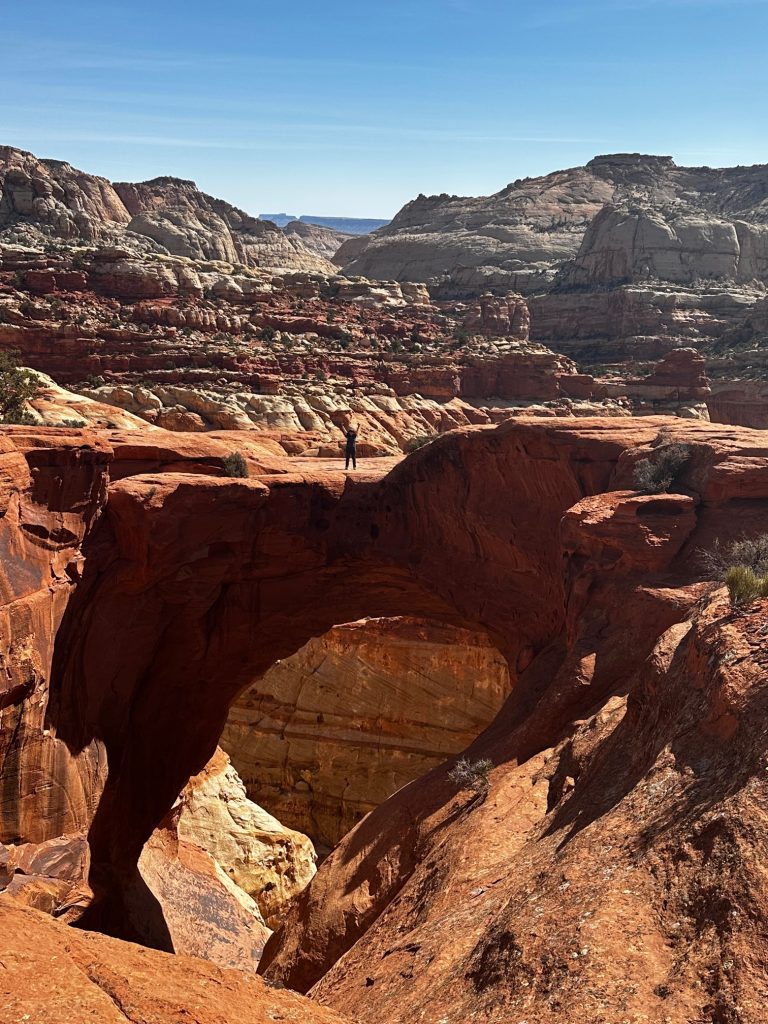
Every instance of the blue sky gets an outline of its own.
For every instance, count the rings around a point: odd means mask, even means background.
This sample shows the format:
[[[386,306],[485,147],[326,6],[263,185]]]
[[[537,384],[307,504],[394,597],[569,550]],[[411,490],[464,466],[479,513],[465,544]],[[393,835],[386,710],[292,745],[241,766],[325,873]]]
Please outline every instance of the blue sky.
[[[582,163],[598,153],[633,151],[672,154],[679,163],[719,166],[768,161],[768,0],[395,0],[290,0],[284,3],[238,0],[103,4],[39,0],[34,5],[6,4],[0,24],[0,140],[117,180],[142,180],[164,173],[195,179],[201,187],[251,211],[387,217],[417,193],[487,194],[515,179]]]

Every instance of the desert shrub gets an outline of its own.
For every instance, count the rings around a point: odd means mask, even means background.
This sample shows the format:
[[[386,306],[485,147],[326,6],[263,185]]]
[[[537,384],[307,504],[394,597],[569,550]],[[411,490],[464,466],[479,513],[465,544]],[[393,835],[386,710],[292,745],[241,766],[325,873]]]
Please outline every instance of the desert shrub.
[[[26,402],[37,394],[40,388],[39,380],[31,371],[21,368],[18,364],[17,353],[3,350],[0,354],[0,422],[8,424],[25,424],[36,423],[35,418],[26,410]]]
[[[717,541],[710,550],[701,552],[701,563],[707,575],[727,585],[732,604],[737,606],[749,603],[760,597],[768,596],[768,532],[751,538],[743,536],[722,547]]]
[[[404,450],[409,453],[416,451],[428,444],[434,439],[432,435],[419,435],[409,440],[406,444]]]
[[[490,783],[489,779],[493,764],[490,760],[486,759],[471,762],[463,756],[456,763],[448,774],[448,778],[461,790],[469,789],[478,794],[487,794]]]
[[[13,425],[37,425],[39,421],[35,417],[35,416],[26,410],[19,410],[8,414],[0,419],[0,424]]]
[[[239,452],[233,452],[223,460],[223,464],[224,474],[229,477],[245,478],[249,476],[247,465],[243,455]]]
[[[743,567],[751,570],[757,577],[768,576],[768,532],[752,538],[743,536],[722,547],[717,540],[711,550],[701,552],[701,563],[708,576],[725,583],[727,572],[734,567]]]
[[[669,432],[664,430],[659,432],[652,443],[655,452],[651,458],[640,460],[636,465],[634,471],[634,483],[637,490],[644,494],[658,494],[670,491],[676,480],[689,461],[692,453],[689,445],[678,442],[671,442]]]
[[[768,596],[768,576],[757,576],[752,569],[741,565],[735,565],[728,570],[725,577],[725,581],[728,588],[731,603],[736,606],[750,603],[759,598]]]
[[[86,421],[82,419],[73,418],[63,419],[61,425],[66,427],[75,428],[81,428],[87,426]]]

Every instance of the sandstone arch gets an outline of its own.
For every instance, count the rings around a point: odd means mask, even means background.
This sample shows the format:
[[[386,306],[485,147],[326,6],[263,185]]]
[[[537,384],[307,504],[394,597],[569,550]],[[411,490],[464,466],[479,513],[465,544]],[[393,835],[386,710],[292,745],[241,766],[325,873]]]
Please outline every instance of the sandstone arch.
[[[233,697],[270,665],[336,624],[369,615],[409,614],[487,630],[513,669],[526,662],[561,628],[564,612],[559,550],[550,542],[562,513],[586,493],[605,488],[622,444],[614,432],[597,431],[583,460],[573,459],[573,434],[538,429],[469,432],[438,442],[385,477],[288,474],[245,482],[172,474],[128,478],[111,485],[106,513],[85,544],[85,571],[57,635],[48,721],[76,754],[97,740],[105,749],[109,773],[90,831],[94,885],[123,889],[144,843],[185,782],[212,753]],[[102,927],[116,932],[122,907]]]
[[[599,494],[632,478],[625,452],[654,438],[659,421],[527,422],[457,432],[432,444],[383,477],[373,469],[352,479],[299,464],[299,472],[263,474],[247,483],[172,471],[120,478],[105,491],[107,467],[117,458],[115,443],[85,444],[80,436],[67,447],[46,437],[27,448],[27,460],[38,468],[34,505],[45,526],[35,543],[61,548],[67,574],[61,574],[59,612],[71,583],[78,581],[57,632],[42,749],[54,751],[65,799],[53,804],[43,829],[58,835],[63,818],[90,826],[92,878],[100,896],[88,923],[130,936],[130,902],[140,848],[191,773],[200,769],[216,744],[230,700],[267,666],[336,623],[367,615],[410,614],[486,630],[521,680],[491,734],[527,723],[513,756],[524,758],[556,736],[583,699],[583,681],[556,677],[576,620],[588,597],[583,564],[603,557],[606,531],[618,530],[618,544],[643,545],[632,533],[638,508],[606,516],[606,523],[584,530],[586,550],[565,552],[557,538],[564,513],[588,495]],[[659,519],[663,568],[697,524],[692,498],[646,513],[646,531]],[[714,440],[712,428],[687,423],[685,433],[702,441],[702,472],[744,441],[725,428]],[[222,453],[138,456],[130,452],[132,472],[171,462],[176,469],[220,466]],[[610,654],[603,654],[590,679],[592,697],[613,675]],[[649,631],[686,613],[684,603],[663,603]],[[66,478],[71,500],[63,502],[59,481]],[[162,945],[162,926],[156,934],[138,936]],[[85,794],[72,804],[75,778]],[[50,649],[39,657],[42,679]],[[40,807],[40,797],[32,792],[29,807]]]

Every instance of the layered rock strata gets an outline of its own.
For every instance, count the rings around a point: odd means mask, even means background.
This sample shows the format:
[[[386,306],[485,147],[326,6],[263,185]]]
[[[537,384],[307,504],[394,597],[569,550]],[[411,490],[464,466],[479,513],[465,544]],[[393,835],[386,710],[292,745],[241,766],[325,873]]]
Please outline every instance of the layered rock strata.
[[[390,224],[364,239],[347,242],[334,257],[345,273],[426,282],[435,296],[446,298],[475,296],[485,292],[522,292],[530,300],[532,337],[586,364],[657,359],[680,344],[699,345],[729,335],[764,297],[768,280],[768,211],[765,198],[768,168],[761,166],[718,169],[677,167],[670,158],[631,153],[597,157],[585,166],[516,181],[490,197],[421,196],[405,206]]]
[[[398,619],[366,620],[337,627],[279,663],[240,696],[231,709],[221,742],[230,754],[253,799],[266,805],[284,822],[312,836],[322,846],[332,848],[353,825],[395,791],[466,746],[491,721],[509,693],[509,673],[504,660],[484,636],[444,625]]]
[[[571,414],[561,403],[575,396],[585,404],[592,400],[591,378],[578,374],[572,361],[528,340],[528,306],[519,296],[485,297],[476,304],[434,304],[424,287],[304,274],[271,274],[172,257],[140,258],[120,250],[99,248],[53,255],[35,250],[0,249],[0,345],[17,350],[23,362],[103,405],[110,404],[155,425],[174,430],[246,429],[317,433],[324,440],[319,455],[338,454],[342,424],[357,421],[365,455],[398,452],[419,438],[468,424],[498,422],[524,406],[550,403],[554,414]],[[82,410],[86,422],[101,426],[123,425],[117,417]],[[45,423],[56,423],[56,400],[34,407]]]

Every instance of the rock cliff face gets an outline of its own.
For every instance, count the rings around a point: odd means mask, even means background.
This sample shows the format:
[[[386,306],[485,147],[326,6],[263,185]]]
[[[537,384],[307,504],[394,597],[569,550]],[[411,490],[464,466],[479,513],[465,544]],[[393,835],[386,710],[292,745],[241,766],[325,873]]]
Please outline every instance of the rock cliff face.
[[[508,289],[531,293],[560,275],[571,285],[614,284],[651,277],[690,285],[700,278],[766,281],[768,232],[767,169],[763,166],[718,169],[677,167],[669,157],[620,154],[595,158],[589,164],[538,178],[518,180],[491,197],[422,196],[405,206],[392,222],[362,241],[354,240],[340,250],[335,261],[350,272],[370,277],[425,281],[455,275],[454,287],[475,290],[506,281]]]
[[[532,337],[589,364],[657,358],[676,345],[705,343],[740,325],[752,306],[764,297],[768,278],[768,168],[762,166],[721,169],[677,167],[670,158],[635,155],[600,156],[585,166],[516,182],[491,197],[421,197],[406,206],[391,223],[368,238],[344,244],[334,259],[346,272],[428,282],[434,295],[443,297],[470,296],[489,290],[523,292],[530,300]]]
[[[311,841],[304,835],[285,827],[274,817],[247,798],[243,783],[224,752],[219,750],[199,775],[191,779],[181,794],[178,815],[178,835],[211,855],[229,879],[254,900],[267,925],[275,927],[286,904],[309,883],[315,872],[315,854]]]
[[[0,239],[7,242],[34,243],[42,239],[117,244],[136,252],[155,252],[206,260],[224,260],[245,265],[327,272],[333,268],[316,246],[306,247],[298,234],[287,235],[270,222],[257,220],[227,203],[202,193],[193,182],[164,176],[144,183],[111,183],[105,179],[82,172],[61,161],[39,159],[29,153],[7,147],[0,147]]]
[[[509,693],[509,670],[496,649],[482,636],[444,625],[397,619],[367,620],[337,627],[271,668],[264,677],[243,693],[232,707],[221,741],[232,757],[252,799],[269,807],[282,821],[306,833],[323,846],[333,847],[360,819],[398,789],[467,746],[492,719]]]
[[[394,864],[403,849],[418,843],[417,866],[355,946],[318,982],[312,998],[331,1007],[353,1009],[358,1020],[466,1021],[475,1015],[492,1021],[634,1020],[761,1020],[765,995],[765,845],[764,716],[768,699],[762,640],[766,605],[734,618],[721,594],[703,602],[696,614],[663,630],[628,684],[595,704],[568,736],[516,766],[515,738],[496,729],[475,745],[472,756],[489,755],[496,764],[488,797],[482,803],[449,787],[444,771],[395,798],[368,826],[377,837],[376,862]],[[364,826],[359,826],[317,876],[327,894],[345,892],[350,903],[362,897],[365,883],[344,890],[343,879],[362,878],[374,889]],[[297,919],[312,920],[312,951],[322,948],[328,933],[318,928],[318,904],[297,911]],[[342,908],[326,902],[325,921]],[[282,957],[286,955],[291,932],[286,928]],[[382,851],[382,830],[392,838]],[[586,514],[597,524],[594,505]]]

